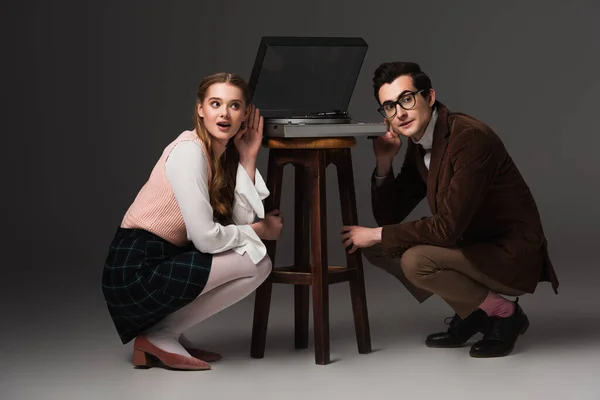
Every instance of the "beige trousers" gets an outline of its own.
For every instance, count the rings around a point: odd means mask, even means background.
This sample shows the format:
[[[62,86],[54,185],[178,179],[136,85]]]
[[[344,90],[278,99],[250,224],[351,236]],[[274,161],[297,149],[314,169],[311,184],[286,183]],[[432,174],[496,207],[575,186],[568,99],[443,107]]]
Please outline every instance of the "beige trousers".
[[[385,270],[399,279],[416,300],[421,303],[428,299],[432,294],[436,294],[446,301],[461,318],[465,318],[478,308],[490,291],[510,296],[521,296],[524,292],[507,287],[483,274],[473,266],[459,248],[449,248],[426,245],[415,246],[401,253],[391,253],[385,250],[382,245],[378,244],[361,250],[370,263]]]

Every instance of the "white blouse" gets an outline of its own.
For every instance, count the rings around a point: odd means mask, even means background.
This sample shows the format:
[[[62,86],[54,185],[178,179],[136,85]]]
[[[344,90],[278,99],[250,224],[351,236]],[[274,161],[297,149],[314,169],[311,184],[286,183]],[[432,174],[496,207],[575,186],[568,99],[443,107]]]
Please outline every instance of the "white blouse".
[[[225,226],[215,221],[213,217],[213,209],[210,203],[208,181],[209,165],[201,144],[193,141],[184,141],[177,144],[170,153],[166,162],[166,173],[181,211],[187,231],[187,237],[199,251],[212,254],[233,250],[242,256],[246,251],[256,265],[266,254],[266,249],[262,241],[250,226],[258,218],[264,218],[265,213],[262,201],[270,194],[262,177],[257,168],[255,172],[255,183],[253,183],[243,166],[238,163],[233,211],[233,218],[234,224]]]

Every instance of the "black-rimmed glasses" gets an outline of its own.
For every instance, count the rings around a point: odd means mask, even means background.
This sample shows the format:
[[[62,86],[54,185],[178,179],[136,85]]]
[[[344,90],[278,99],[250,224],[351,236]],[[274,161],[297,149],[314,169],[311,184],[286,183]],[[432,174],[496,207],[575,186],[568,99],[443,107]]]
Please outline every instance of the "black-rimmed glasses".
[[[423,92],[425,90],[419,90],[415,92],[404,92],[400,95],[396,101],[388,101],[383,104],[377,111],[384,117],[388,119],[392,118],[396,115],[397,111],[397,105],[406,110],[412,109],[416,104],[416,95]]]

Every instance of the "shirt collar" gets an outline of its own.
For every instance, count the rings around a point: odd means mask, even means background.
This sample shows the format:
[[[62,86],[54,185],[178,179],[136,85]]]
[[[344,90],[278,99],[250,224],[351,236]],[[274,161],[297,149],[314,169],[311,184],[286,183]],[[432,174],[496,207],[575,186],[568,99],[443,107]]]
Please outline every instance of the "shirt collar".
[[[423,135],[419,141],[412,140],[414,143],[422,146],[426,150],[430,150],[432,146],[434,129],[437,121],[438,115],[437,107],[433,109],[431,118],[425,131]]]

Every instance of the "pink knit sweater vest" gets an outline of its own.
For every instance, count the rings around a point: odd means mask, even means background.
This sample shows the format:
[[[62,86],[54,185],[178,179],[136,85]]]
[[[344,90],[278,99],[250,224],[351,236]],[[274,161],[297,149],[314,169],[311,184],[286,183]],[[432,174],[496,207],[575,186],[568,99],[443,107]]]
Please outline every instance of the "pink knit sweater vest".
[[[183,131],[173,142],[167,146],[151,172],[148,180],[141,189],[126,213],[120,226],[124,228],[137,228],[146,230],[178,246],[184,246],[188,244],[187,232],[181,212],[166,174],[166,161],[171,151],[178,143],[191,140],[201,144],[206,156],[206,149],[194,131]],[[209,167],[208,175],[210,180],[211,172]]]

